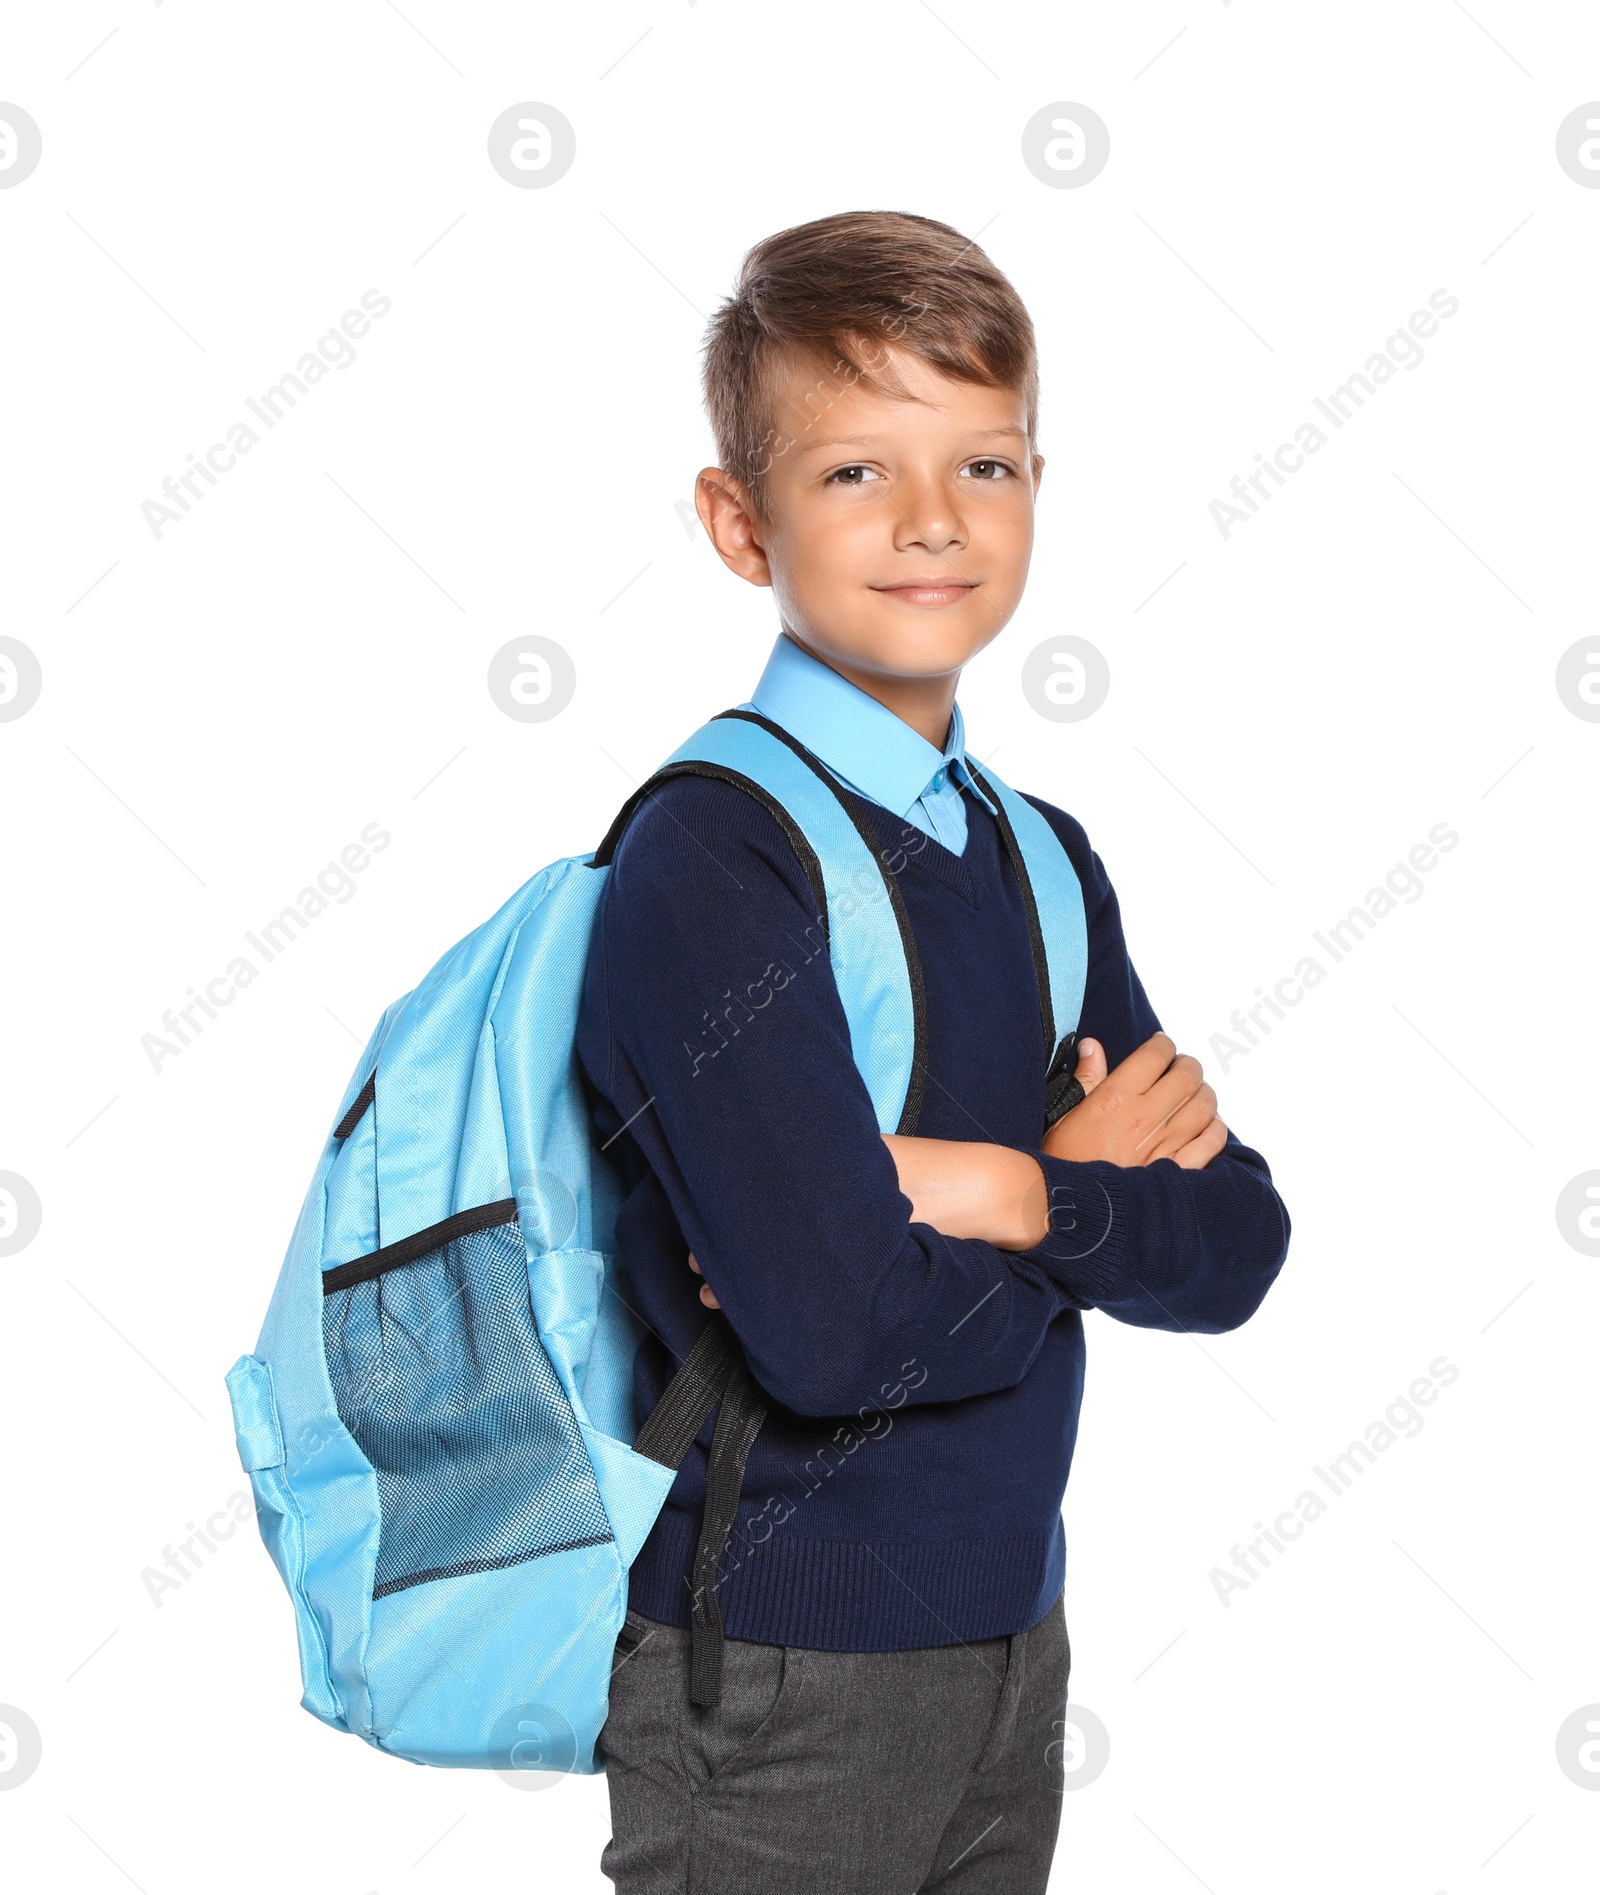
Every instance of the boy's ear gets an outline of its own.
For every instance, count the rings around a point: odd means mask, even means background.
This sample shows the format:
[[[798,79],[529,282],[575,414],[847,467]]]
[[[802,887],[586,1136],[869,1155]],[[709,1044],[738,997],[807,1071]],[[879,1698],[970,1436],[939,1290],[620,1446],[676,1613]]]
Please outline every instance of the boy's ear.
[[[1045,464],[1045,460],[1043,456],[1036,453],[1032,456],[1033,482],[1034,492],[1037,496]]]
[[[754,585],[770,587],[772,580],[768,558],[758,539],[758,525],[740,482],[719,468],[705,468],[697,476],[695,500],[700,520],[723,562],[732,571]]]

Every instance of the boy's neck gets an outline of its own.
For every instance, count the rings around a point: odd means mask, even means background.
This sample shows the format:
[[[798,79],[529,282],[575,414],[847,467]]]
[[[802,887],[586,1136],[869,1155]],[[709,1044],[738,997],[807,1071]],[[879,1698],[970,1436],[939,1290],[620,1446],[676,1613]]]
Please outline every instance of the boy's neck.
[[[848,662],[817,652],[786,627],[787,635],[802,649],[884,706],[940,752],[947,742],[960,672],[929,677],[906,677],[864,670]]]

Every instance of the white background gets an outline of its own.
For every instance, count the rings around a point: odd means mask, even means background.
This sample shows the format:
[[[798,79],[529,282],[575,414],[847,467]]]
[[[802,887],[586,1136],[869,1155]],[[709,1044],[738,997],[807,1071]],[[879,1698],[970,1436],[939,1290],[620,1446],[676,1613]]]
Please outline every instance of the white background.
[[[676,511],[711,449],[697,401],[699,333],[749,244],[776,228],[849,207],[915,209],[973,233],[1022,290],[1041,334],[1045,476],[1034,578],[1016,622],[963,685],[973,749],[1083,820],[1120,891],[1131,949],[1166,1027],[1206,1062],[1230,1124],[1267,1155],[1295,1222],[1288,1266],[1248,1328],[1204,1342],[1089,1321],[1088,1393],[1067,1510],[1074,1693],[1111,1731],[1110,1767],[1066,1802],[1055,1885],[1073,1891],[1591,1889],[1599,1804],[1557,1768],[1557,1726],[1599,1697],[1593,1487],[1597,1271],[1556,1227],[1557,1193],[1600,1161],[1594,1102],[1594,792],[1600,731],[1557,697],[1557,658],[1593,632],[1599,198],[1556,164],[1556,126],[1600,91],[1600,17],[1580,5],[1183,3],[1068,10],[905,0],[841,9],[710,1],[591,8],[107,2],[11,15],[0,89],[43,127],[39,169],[0,199],[5,633],[39,657],[43,695],[0,733],[6,912],[0,1164],[38,1191],[42,1232],[0,1263],[4,1555],[0,1694],[43,1732],[43,1764],[0,1802],[9,1885],[105,1891],[602,1889],[603,1780],[518,1795],[493,1776],[412,1769],[303,1714],[287,1598],[250,1528],[156,1606],[140,1574],[243,1488],[221,1375],[251,1344],[331,1111],[379,1010],[545,860],[593,844],[627,790],[704,716],[747,695],[774,631],[769,599],[732,581]],[[393,844],[198,1040],[154,1071],[140,1041],[374,821]],[[1441,821],[1461,842],[1297,1010],[1224,1072],[1207,1043]],[[1222,1605],[1210,1575],[1442,1354],[1460,1378],[1268,1572]],[[1225,540],[1207,511],[1441,288],[1460,309],[1284,489]],[[393,308],[307,398],[158,539],[140,510],[375,287]],[[577,128],[577,162],[551,189],[515,190],[486,161],[489,123],[521,100],[553,103]],[[1047,189],[1021,162],[1022,125],[1056,100],[1088,103],[1110,126],[1111,162],[1083,189]],[[489,658],[530,631],[573,654],[577,697],[553,722],[512,722],[485,690]],[[1022,659],[1064,631],[1107,655],[1111,696],[1087,722],[1048,723],[1021,696]]]

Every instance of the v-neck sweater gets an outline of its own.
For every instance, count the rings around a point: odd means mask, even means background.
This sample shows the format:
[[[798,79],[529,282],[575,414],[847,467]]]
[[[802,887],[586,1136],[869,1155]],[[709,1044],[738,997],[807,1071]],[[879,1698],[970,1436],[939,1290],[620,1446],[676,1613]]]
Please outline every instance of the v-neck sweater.
[[[635,817],[615,857],[591,948],[578,1038],[599,1134],[622,1159],[626,1185],[615,1238],[630,1303],[649,1331],[634,1364],[637,1414],[646,1416],[708,1319],[686,1258],[693,1251],[772,1407],[751,1454],[717,1596],[728,1636],[813,1649],[867,1651],[926,1647],[1019,1633],[1039,1621],[1063,1586],[1065,1550],[1061,1513],[1083,1393],[1085,1310],[1151,1328],[1222,1332],[1256,1310],[1284,1259],[1290,1223],[1262,1158],[1235,1138],[1203,1169],[1068,1162],[1041,1154],[1046,1060],[1025,905],[992,815],[970,794],[962,856],[864,797],[849,800],[873,826],[904,897],[926,987],[927,1078],[919,1135],[1001,1143],[1038,1157],[1059,1213],[1039,1248],[1017,1253],[913,1223],[860,1075],[801,866],[774,817],[732,785],[687,777],[667,783]],[[1115,892],[1079,823],[1031,797],[1067,850],[1085,895],[1089,959],[1080,1030],[1100,1040],[1112,1067],[1161,1028],[1126,951]],[[630,1574],[630,1603],[649,1618],[688,1624],[691,1567],[705,1496],[707,1424]]]

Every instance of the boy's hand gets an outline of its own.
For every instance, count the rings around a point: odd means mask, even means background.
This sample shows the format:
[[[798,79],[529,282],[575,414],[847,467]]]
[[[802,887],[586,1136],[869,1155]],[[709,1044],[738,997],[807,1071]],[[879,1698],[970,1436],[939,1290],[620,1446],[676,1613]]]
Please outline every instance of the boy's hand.
[[[1087,1096],[1048,1130],[1041,1147],[1047,1155],[1080,1162],[1103,1160],[1127,1167],[1144,1166],[1159,1158],[1170,1158],[1183,1168],[1203,1168],[1226,1144],[1227,1128],[1216,1116],[1216,1097],[1193,1056],[1179,1054],[1170,1036],[1158,1032],[1108,1074],[1103,1049],[1094,1040],[1083,1041],[1076,1074]]]
[[[1103,1045],[1091,1038],[1084,1038],[1079,1040],[1074,1075],[1086,1096],[1107,1076],[1107,1063]]]
[[[1227,1128],[1216,1115],[1216,1098],[1194,1057],[1178,1054],[1173,1040],[1157,1033],[1109,1073],[1103,1047],[1092,1038],[1081,1041],[1074,1073],[1086,1096],[1049,1129],[1040,1148],[1048,1155],[1081,1162],[1103,1160],[1127,1167],[1143,1166],[1166,1156],[1184,1168],[1201,1169],[1226,1145]],[[912,1200],[912,1221],[928,1223],[948,1236],[980,1238],[1003,1248],[1029,1249],[1042,1240],[1048,1226],[1043,1174],[1027,1155],[999,1145],[883,1135],[897,1166],[901,1190]],[[698,1297],[708,1309],[722,1307],[710,1286],[702,1283]],[[687,1261],[695,1275],[703,1274],[692,1252]]]
[[[699,1293],[700,1300],[708,1308],[717,1309],[721,1307],[719,1300],[708,1284],[702,1283]],[[697,1276],[703,1274],[692,1252],[688,1255],[688,1266]]]

